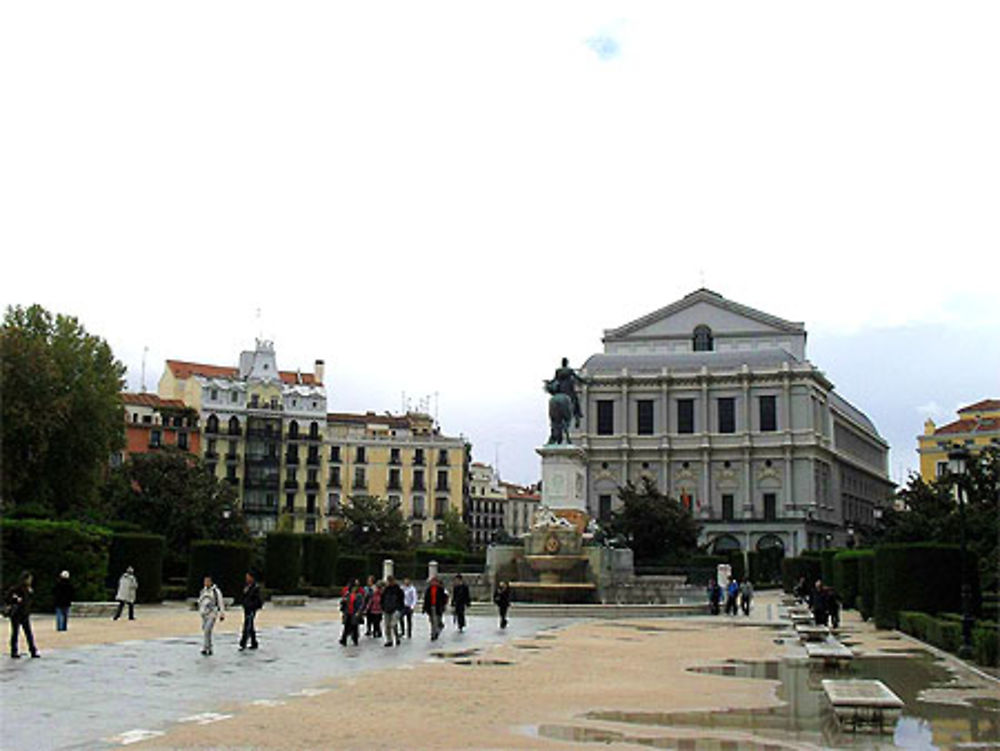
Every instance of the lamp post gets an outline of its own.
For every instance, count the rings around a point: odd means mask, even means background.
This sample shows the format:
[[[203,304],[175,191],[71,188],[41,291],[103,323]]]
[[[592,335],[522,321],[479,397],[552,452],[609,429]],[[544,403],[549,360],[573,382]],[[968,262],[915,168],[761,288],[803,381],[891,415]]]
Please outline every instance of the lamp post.
[[[971,594],[966,568],[966,529],[963,485],[966,479],[965,475],[970,453],[960,444],[955,444],[952,450],[948,455],[948,467],[953,479],[959,511],[960,531],[960,548],[961,552],[960,577],[962,617],[962,632],[963,642],[957,655],[966,659],[972,656],[971,632],[972,628],[972,617],[970,612]]]

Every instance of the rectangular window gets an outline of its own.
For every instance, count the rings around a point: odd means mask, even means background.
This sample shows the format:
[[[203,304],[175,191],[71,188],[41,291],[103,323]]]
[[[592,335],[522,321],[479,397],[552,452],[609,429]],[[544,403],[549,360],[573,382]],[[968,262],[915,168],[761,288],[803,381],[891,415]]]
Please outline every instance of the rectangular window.
[[[597,435],[614,435],[614,402],[611,400],[597,400]]]
[[[330,515],[338,514],[340,510],[340,495],[337,493],[328,493],[327,514]]]
[[[424,450],[419,448],[414,450],[414,454],[413,465],[424,465]]]
[[[393,468],[389,470],[388,488],[392,490],[397,490],[401,489],[400,476],[400,470],[397,468]]]
[[[773,432],[777,430],[776,407],[776,396],[763,396],[759,397],[759,404],[760,430],[763,432]]]
[[[413,475],[413,489],[416,490],[421,490],[421,491],[425,489],[424,482],[424,470],[414,470]]]
[[[365,469],[362,467],[355,468],[353,489],[365,489],[366,487]]]
[[[285,512],[293,512],[295,504],[295,493],[286,493]]]
[[[767,521],[772,521],[776,520],[776,493],[763,493],[764,519]]]
[[[150,435],[149,446],[153,448],[160,447],[161,443],[161,430],[151,430]]]
[[[439,519],[443,518],[445,513],[447,510],[449,505],[447,497],[439,497],[435,499],[435,518]]]
[[[341,471],[339,466],[335,466],[330,468],[330,474],[329,483],[331,487],[337,488],[341,488]]]
[[[437,463],[440,465],[448,465],[448,451],[445,449],[440,449],[438,453],[438,458]]]
[[[317,476],[318,470],[314,469],[307,469],[307,483],[315,484],[319,481]]]
[[[231,393],[231,397],[230,401],[234,403],[238,401],[238,392],[234,391],[232,392]]]
[[[316,498],[314,494],[308,494],[306,502],[306,513],[311,515],[316,513]]]
[[[413,515],[414,518],[421,519],[425,518],[425,505],[423,496],[414,496],[412,501]]]
[[[330,463],[338,463],[341,461],[340,454],[340,446],[331,446],[330,451]]]
[[[677,433],[682,434],[694,434],[694,399],[677,399]]]
[[[948,473],[948,461],[939,461],[936,465],[936,477],[940,478]]]
[[[184,450],[188,450],[188,435],[185,431],[178,434],[177,444],[180,449]]]
[[[718,414],[718,427],[719,433],[735,433],[735,399],[731,397],[722,397],[717,400]]]
[[[654,432],[654,409],[652,400],[637,400],[637,433],[640,435],[652,435]]]
[[[396,465],[400,464],[400,448],[390,448],[390,464],[394,464]]]
[[[722,494],[722,516],[723,520],[730,521],[734,519],[734,496],[731,494]]]
[[[449,489],[448,482],[448,470],[437,470],[437,477],[436,490],[441,491],[446,491]]]
[[[364,446],[360,446],[356,448],[356,463],[362,464],[366,463],[366,450]]]
[[[611,518],[612,498],[610,494],[600,495],[598,500],[599,510],[598,508],[599,519],[602,521],[607,521]]]

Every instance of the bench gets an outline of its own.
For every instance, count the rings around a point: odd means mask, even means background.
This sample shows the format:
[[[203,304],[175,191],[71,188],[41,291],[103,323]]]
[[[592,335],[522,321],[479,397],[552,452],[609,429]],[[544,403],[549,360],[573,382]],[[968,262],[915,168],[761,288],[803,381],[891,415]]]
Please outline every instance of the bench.
[[[303,595],[273,595],[269,602],[276,607],[304,607],[307,601],[307,597]]]
[[[824,667],[839,667],[851,661],[854,656],[852,651],[836,640],[830,639],[823,642],[809,642],[805,644],[806,653],[810,660],[821,662]]]
[[[822,684],[823,690],[831,704],[841,725],[850,727],[853,731],[864,730],[881,733],[892,732],[896,721],[902,712],[903,701],[882,682],[877,680],[859,679],[840,680],[836,679],[823,679]]]
[[[796,624],[795,629],[799,639],[805,642],[824,642],[830,635],[829,627],[809,624]]]
[[[76,618],[101,617],[110,618],[116,613],[118,605],[117,601],[85,601],[72,603],[70,611],[71,617]]]

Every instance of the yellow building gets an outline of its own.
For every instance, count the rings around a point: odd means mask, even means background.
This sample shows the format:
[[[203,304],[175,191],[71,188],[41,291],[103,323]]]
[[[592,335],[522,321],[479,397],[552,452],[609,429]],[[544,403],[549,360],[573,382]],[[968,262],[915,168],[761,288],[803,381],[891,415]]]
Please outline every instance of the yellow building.
[[[921,476],[926,482],[930,482],[943,474],[947,467],[948,453],[956,444],[960,444],[973,453],[989,445],[1000,446],[1000,399],[985,399],[958,410],[958,420],[939,427],[929,418],[924,425],[924,434],[918,437],[918,450]]]
[[[414,541],[426,543],[438,540],[441,534],[441,521],[448,508],[462,516],[468,491],[469,446],[463,437],[443,436],[430,416],[418,413],[398,415],[369,413],[363,414],[334,413],[326,415],[326,432],[328,473],[326,479],[327,504],[325,512],[333,520],[353,495],[377,496],[400,505]]]

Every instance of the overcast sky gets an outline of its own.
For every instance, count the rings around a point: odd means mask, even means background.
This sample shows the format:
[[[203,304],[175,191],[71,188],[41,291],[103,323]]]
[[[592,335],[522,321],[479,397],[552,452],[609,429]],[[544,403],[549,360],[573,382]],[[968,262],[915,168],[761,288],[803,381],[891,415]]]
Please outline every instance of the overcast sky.
[[[149,347],[146,386],[154,390],[166,357],[232,365],[259,332],[275,340],[281,368],[310,370],[314,358],[325,358],[330,410],[400,410],[403,390],[414,398],[437,392],[442,428],[471,437],[476,459],[499,462],[507,479],[537,480],[536,446],[548,435],[541,382],[565,354],[577,365],[600,348],[601,334],[705,285],[734,300],[807,325],[810,355],[847,397],[870,415],[893,446],[892,479],[916,463],[915,438],[926,415],[945,420],[957,405],[1000,394],[1000,179],[1000,3],[896,2],[529,3],[129,2],[7,2],[0,16],[0,199],[0,302],[43,305],[79,316],[88,329],[107,338],[129,369],[129,387],[140,388],[143,347]]]

